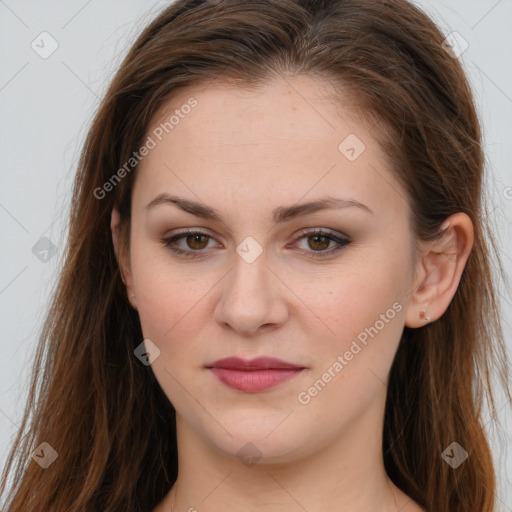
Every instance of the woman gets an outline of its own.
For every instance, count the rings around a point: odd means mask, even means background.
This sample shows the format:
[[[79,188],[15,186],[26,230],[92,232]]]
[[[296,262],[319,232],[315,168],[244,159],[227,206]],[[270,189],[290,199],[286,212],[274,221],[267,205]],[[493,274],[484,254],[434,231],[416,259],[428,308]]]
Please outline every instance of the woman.
[[[317,0],[215,1],[178,0],[161,13],[140,35],[113,80],[85,141],[74,190],[66,261],[41,340],[28,407],[36,411],[27,439],[17,438],[6,467],[20,454],[8,511],[193,511],[246,510],[491,512],[496,498],[493,462],[480,415],[482,394],[492,397],[488,374],[498,370],[509,397],[506,357],[498,313],[482,200],[483,159],[480,128],[468,82],[458,61],[445,50],[444,37],[428,17],[407,1]],[[22,454],[32,449],[34,454],[25,468]]]

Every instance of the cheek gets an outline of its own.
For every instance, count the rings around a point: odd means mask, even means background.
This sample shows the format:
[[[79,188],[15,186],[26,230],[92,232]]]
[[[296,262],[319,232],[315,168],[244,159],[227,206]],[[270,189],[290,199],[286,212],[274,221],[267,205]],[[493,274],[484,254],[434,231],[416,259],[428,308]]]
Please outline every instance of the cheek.
[[[152,340],[161,351],[172,352],[178,347],[181,349],[174,355],[181,358],[183,350],[192,350],[194,341],[199,339],[198,335],[208,316],[206,309],[208,305],[208,291],[214,288],[216,280],[207,273],[201,278],[197,278],[197,270],[172,262],[171,256],[162,251],[151,250],[141,245],[140,247],[134,246],[132,254],[132,271],[134,288],[137,299],[137,307],[144,337]]]
[[[319,326],[323,335],[317,336],[321,350],[317,350],[314,378],[320,378],[327,371],[334,373],[336,382],[346,378],[344,386],[356,386],[362,393],[371,371],[384,382],[391,365],[403,331],[405,308],[401,291],[407,287],[406,276],[406,261],[399,261],[384,248],[380,251],[374,250],[372,260],[360,258],[349,263],[347,257],[345,270],[340,271],[337,277],[324,281],[328,285],[322,294],[313,293],[321,279],[301,287],[300,295],[303,300],[316,315],[307,314],[308,327],[303,327],[310,333],[315,332],[314,328]],[[338,355],[343,359],[340,363]]]
[[[316,322],[326,334],[329,340],[343,340],[356,335],[367,327],[372,325],[391,308],[390,316],[395,317],[393,307],[394,302],[400,302],[401,298],[400,292],[401,284],[398,280],[397,271],[389,268],[386,262],[375,258],[374,262],[361,262],[358,268],[354,265],[338,272],[337,275],[330,274],[324,280],[320,275],[309,282],[303,283],[294,290],[309,310],[307,317],[311,323]],[[324,284],[322,291],[319,291],[319,285]]]
[[[385,393],[385,384],[402,334],[404,309],[397,296],[395,287],[389,278],[377,280],[373,275],[363,273],[346,279],[328,292],[324,301],[318,301],[314,310],[319,312],[334,334],[330,332],[327,337],[316,340],[312,370],[296,397],[295,401],[306,418],[321,418],[322,422],[333,425],[334,430],[340,424],[341,418],[348,420],[363,414],[375,399]],[[307,330],[312,333],[311,325]]]

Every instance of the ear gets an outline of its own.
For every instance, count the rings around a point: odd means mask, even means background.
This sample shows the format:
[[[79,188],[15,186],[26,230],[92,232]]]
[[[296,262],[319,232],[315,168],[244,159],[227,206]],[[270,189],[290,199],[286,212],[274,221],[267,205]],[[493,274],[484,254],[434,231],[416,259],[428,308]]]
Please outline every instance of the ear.
[[[433,322],[442,316],[451,302],[459,285],[462,274],[472,249],[474,240],[474,230],[472,221],[467,214],[460,212],[449,217],[441,227],[441,231],[446,230],[440,239],[426,244],[418,263],[413,291],[411,293],[411,299],[406,309],[405,326],[413,328],[420,327],[428,323],[420,317],[420,313],[423,309]]]
[[[129,261],[126,265],[125,251],[121,245],[120,234],[120,219],[121,221],[120,213],[114,205],[111,216],[111,228],[113,245],[115,254],[119,267],[122,280],[126,287],[128,298],[133,307],[136,309],[136,303],[135,294],[133,288],[133,281]]]

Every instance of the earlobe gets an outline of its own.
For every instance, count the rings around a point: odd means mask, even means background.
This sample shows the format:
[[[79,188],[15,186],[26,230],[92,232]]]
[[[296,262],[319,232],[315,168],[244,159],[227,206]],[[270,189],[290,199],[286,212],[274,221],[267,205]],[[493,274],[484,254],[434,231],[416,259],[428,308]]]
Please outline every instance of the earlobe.
[[[126,287],[128,298],[133,307],[136,309],[136,302],[131,273],[130,269],[125,263],[125,259],[123,251],[121,251],[120,226],[121,218],[120,214],[116,207],[114,207],[111,216],[111,225],[110,223],[114,251],[119,267],[121,278]]]
[[[471,219],[466,214],[459,212],[449,217],[440,228],[443,233],[440,239],[427,244],[419,263],[418,279],[411,293],[411,297],[406,312],[405,325],[412,328],[420,327],[436,320],[442,316],[451,302],[457,290],[474,242],[474,229]]]

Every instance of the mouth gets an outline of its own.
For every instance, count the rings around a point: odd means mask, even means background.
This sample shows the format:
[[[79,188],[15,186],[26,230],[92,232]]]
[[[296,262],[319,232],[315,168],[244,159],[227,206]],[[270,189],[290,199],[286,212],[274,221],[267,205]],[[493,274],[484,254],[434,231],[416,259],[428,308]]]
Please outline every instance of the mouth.
[[[261,392],[272,388],[291,379],[304,371],[305,367],[286,362],[278,359],[266,357],[262,357],[252,360],[245,360],[232,357],[219,360],[205,367],[217,378],[224,384],[234,389],[245,392]]]

